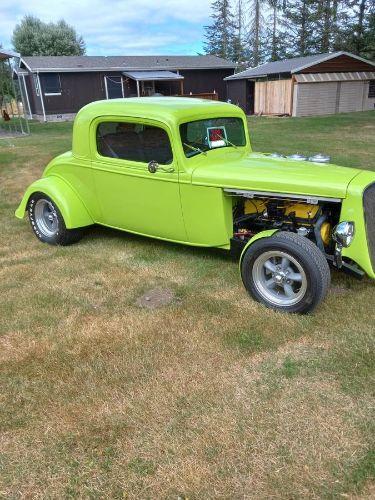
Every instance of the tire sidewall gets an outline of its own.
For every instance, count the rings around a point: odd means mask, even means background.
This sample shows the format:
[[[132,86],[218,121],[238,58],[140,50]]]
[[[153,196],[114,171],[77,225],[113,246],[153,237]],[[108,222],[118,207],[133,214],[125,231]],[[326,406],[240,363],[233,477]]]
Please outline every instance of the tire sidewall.
[[[257,301],[263,303],[266,307],[277,310],[292,313],[305,313],[310,311],[314,306],[315,298],[318,293],[319,276],[312,263],[297,246],[290,242],[280,240],[273,242],[271,237],[263,240],[259,240],[249,247],[242,260],[241,265],[241,275],[243,283],[249,294]],[[267,301],[259,292],[254,282],[252,270],[254,263],[258,257],[268,251],[281,251],[295,258],[303,268],[306,276],[307,284],[307,288],[304,296],[298,303],[288,306],[277,305]]]
[[[51,198],[46,195],[42,193],[34,193],[30,198],[28,202],[27,208],[28,216],[32,230],[36,236],[40,241],[54,245],[56,245],[60,243],[62,233],[65,231],[65,225],[64,220],[59,209],[56,204]],[[58,219],[58,229],[56,233],[51,237],[46,236],[41,232],[35,219],[35,206],[38,200],[42,200],[41,199],[45,200],[52,204],[53,207],[56,212]]]

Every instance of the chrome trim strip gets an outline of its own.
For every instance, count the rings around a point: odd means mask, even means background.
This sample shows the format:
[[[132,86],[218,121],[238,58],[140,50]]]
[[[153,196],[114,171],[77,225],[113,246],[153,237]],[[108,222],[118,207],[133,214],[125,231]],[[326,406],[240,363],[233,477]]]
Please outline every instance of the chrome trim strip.
[[[252,198],[255,196],[265,196],[283,198],[292,198],[305,200],[308,204],[318,204],[319,201],[323,201],[339,203],[342,201],[340,198],[318,197],[305,195],[301,195],[289,193],[283,193],[271,192],[239,190],[235,189],[224,188],[224,192],[232,194],[240,195],[247,198]]]

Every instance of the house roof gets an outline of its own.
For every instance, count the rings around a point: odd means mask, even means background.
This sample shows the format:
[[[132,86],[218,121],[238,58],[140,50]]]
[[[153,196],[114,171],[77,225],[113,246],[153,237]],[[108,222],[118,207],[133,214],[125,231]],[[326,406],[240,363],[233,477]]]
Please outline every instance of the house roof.
[[[302,70],[320,63],[342,55],[346,55],[365,62],[371,65],[375,66],[375,63],[372,62],[350,53],[340,51],[339,52],[319,54],[271,62],[266,63],[254,68],[251,68],[228,77],[224,79],[226,80],[247,79],[282,73],[295,73]]]
[[[23,57],[22,62],[26,68],[33,72],[73,72],[102,71],[115,70],[119,71],[130,70],[166,70],[189,69],[218,69],[223,68],[234,69],[236,65],[232,62],[212,55],[196,55],[194,56],[37,56]]]
[[[181,80],[185,78],[183,76],[173,72],[164,70],[159,71],[129,71],[123,72],[123,75],[129,77],[134,80],[139,81],[154,81],[177,80]]]

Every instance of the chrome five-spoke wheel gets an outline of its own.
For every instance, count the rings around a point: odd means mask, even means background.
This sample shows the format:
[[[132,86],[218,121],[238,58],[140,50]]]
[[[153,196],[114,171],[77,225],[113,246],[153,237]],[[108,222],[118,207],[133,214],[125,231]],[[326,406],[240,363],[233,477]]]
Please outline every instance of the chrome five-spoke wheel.
[[[290,306],[299,302],[305,294],[307,289],[307,280],[305,272],[300,263],[292,256],[282,251],[274,251],[263,252],[255,261],[252,269],[254,284],[261,296],[270,303],[279,306]]]
[[[59,222],[57,213],[54,206],[49,200],[43,199],[39,199],[35,204],[34,215],[35,219],[35,223],[42,234],[46,237],[51,237],[55,236],[58,231],[59,227]]]

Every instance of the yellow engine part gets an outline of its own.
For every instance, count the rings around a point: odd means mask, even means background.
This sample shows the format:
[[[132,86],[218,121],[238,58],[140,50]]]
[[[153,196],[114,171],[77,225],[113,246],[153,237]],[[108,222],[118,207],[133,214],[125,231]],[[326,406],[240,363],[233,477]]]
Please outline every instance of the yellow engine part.
[[[311,219],[313,220],[316,216],[319,210],[319,205],[308,204],[302,203],[291,203],[286,206],[285,215],[293,214],[297,219],[304,219],[308,220]]]
[[[331,224],[328,222],[324,222],[321,227],[320,233],[324,244],[327,245],[329,244],[331,237]]]
[[[260,199],[246,199],[244,203],[244,214],[262,214],[267,207],[265,201]]]

